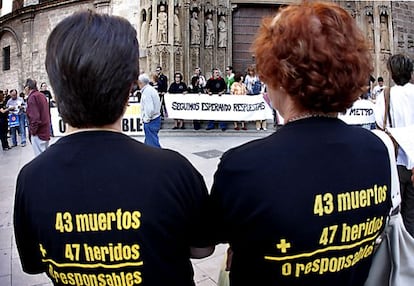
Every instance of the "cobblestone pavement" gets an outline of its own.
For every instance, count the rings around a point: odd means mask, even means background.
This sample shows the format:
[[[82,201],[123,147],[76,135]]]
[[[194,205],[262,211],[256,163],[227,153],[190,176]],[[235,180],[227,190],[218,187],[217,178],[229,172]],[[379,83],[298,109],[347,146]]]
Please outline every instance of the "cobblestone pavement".
[[[53,285],[45,274],[37,275],[30,275],[23,273],[14,240],[12,219],[16,177],[19,171],[26,163],[33,159],[33,151],[30,144],[25,147],[15,147],[8,151],[0,151],[0,273],[0,286],[46,286]],[[221,132],[205,132],[197,133],[191,132],[179,133],[162,131],[160,135],[160,142],[163,148],[171,149],[179,152],[192,162],[192,163],[203,175],[209,189],[211,187],[213,176],[222,153],[230,148],[255,139],[269,135],[271,131],[246,133],[233,133],[227,132],[224,136]],[[218,245],[213,255],[203,259],[192,260],[195,272],[195,279],[197,286],[212,286],[217,284],[219,270],[223,260],[227,245]],[[144,137],[136,137],[136,140],[143,142]],[[58,139],[53,138],[52,143]]]

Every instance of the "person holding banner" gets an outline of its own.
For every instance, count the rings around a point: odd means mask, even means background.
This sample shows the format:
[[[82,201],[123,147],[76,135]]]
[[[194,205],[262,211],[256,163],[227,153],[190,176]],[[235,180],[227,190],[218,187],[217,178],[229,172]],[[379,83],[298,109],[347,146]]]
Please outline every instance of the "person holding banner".
[[[177,94],[182,94],[187,93],[187,86],[185,82],[183,82],[183,76],[180,72],[176,72],[174,75],[174,82],[171,83],[168,90],[168,93]],[[173,130],[180,129],[185,129],[184,123],[184,119],[174,119],[174,125]]]
[[[12,143],[12,147],[16,147],[18,145],[17,140],[17,133],[19,133],[21,146],[24,147],[26,146],[26,118],[25,107],[26,103],[22,97],[18,96],[16,88],[10,91],[11,98],[7,101],[7,106],[11,112],[10,111],[10,116],[15,120],[9,120],[10,131],[11,135]]]
[[[243,82],[243,76],[241,73],[237,73],[234,77],[234,82],[231,86],[230,90],[230,94],[235,95],[245,95],[247,94],[247,90],[245,85]],[[243,130],[247,130],[244,120],[240,122],[241,126],[242,131]],[[240,130],[240,127],[238,127],[238,122],[236,121],[234,122],[233,122],[235,131],[236,130]]]
[[[191,79],[191,83],[188,87],[188,93],[199,94],[199,95],[205,92],[202,84],[201,83],[203,79],[205,83],[205,80],[203,76],[202,75],[198,76],[199,75],[193,75]],[[201,120],[195,119],[193,121],[193,126],[194,130],[199,130],[201,127]],[[201,77],[203,78],[202,80]]]
[[[223,78],[221,77],[219,69],[215,68],[212,71],[212,77],[207,80],[206,86],[206,90],[209,95],[216,94],[220,96],[225,93],[227,87],[225,82]],[[211,130],[215,128],[215,121],[211,119],[208,123],[206,130]],[[219,127],[223,132],[226,131],[227,127],[227,123],[225,122],[219,122]]]
[[[258,74],[267,87],[272,106],[277,109],[285,120],[285,125],[268,137],[246,143],[224,153],[215,174],[211,194],[212,218],[214,222],[215,243],[229,243],[232,250],[230,273],[230,285],[290,285],[347,286],[364,285],[369,273],[374,250],[374,244],[384,228],[391,205],[391,171],[388,150],[380,138],[367,129],[348,125],[336,116],[350,107],[366,88],[366,76],[372,72],[372,60],[369,47],[364,34],[347,11],[334,3],[305,1],[300,4],[281,7],[275,16],[264,18],[252,48],[256,61]]]
[[[198,77],[199,81],[199,85],[204,89],[206,85],[206,80],[204,76],[203,77],[201,69],[200,67],[196,67],[194,70],[194,73],[192,77],[191,82],[193,82],[193,78],[196,77]]]
[[[46,68],[62,119],[69,125],[70,134],[60,138],[48,149],[22,168],[17,179],[14,209],[14,228],[17,248],[24,272],[34,274],[45,272],[55,285],[137,285],[150,286],[169,285],[194,286],[194,273],[190,258],[200,258],[210,255],[214,249],[206,240],[208,215],[207,211],[208,193],[203,177],[186,158],[174,151],[148,146],[122,133],[122,118],[127,108],[130,90],[138,76],[139,64],[139,48],[136,31],[129,21],[124,18],[86,10],[75,13],[59,22],[51,32],[46,45]]]

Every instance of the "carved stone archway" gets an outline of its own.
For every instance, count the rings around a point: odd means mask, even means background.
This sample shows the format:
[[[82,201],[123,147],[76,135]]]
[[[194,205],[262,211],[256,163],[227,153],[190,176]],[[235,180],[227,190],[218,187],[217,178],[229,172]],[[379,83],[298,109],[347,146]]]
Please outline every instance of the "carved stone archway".
[[[141,2],[141,11],[147,11],[147,23],[149,20],[148,35],[148,41],[141,46],[141,59],[140,63],[145,71],[149,73],[153,72],[158,65],[162,66],[164,72],[170,80],[175,72],[183,73],[185,81],[189,81],[195,67],[210,71],[214,66],[224,70],[225,66],[231,63],[231,50],[230,46],[231,30],[231,15],[230,2],[221,0],[204,1],[200,0],[185,1],[181,0],[158,0]]]

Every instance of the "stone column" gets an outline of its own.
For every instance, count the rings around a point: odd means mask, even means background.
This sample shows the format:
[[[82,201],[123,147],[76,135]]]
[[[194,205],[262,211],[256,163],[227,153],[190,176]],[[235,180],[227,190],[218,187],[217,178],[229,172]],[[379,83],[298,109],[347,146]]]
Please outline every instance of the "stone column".
[[[33,77],[33,44],[35,41],[33,37],[34,22],[35,14],[34,12],[27,12],[21,20],[23,28],[22,31],[22,58],[21,56],[22,62],[22,71],[24,71],[23,76],[24,80],[29,77]]]

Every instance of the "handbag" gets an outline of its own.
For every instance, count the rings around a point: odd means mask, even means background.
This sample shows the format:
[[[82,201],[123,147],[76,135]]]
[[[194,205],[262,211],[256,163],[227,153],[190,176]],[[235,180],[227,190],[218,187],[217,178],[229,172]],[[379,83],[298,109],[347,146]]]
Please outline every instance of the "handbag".
[[[394,154],[394,146],[389,136],[384,132],[377,130],[372,130],[376,135],[381,138],[384,143],[387,147],[389,153],[391,170],[391,196],[392,206],[382,235],[382,239],[375,253],[374,254],[368,277],[364,286],[410,286],[414,285],[414,239],[407,231],[404,225],[401,214],[399,210],[401,199],[398,176]]]

